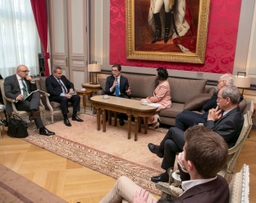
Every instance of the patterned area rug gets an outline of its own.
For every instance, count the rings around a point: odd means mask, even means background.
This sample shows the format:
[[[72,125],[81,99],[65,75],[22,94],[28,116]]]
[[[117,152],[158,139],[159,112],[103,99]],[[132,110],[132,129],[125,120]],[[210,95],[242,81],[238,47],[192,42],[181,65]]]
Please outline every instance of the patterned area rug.
[[[150,142],[159,144],[168,129],[159,129],[156,131],[148,130],[148,134],[139,133],[138,141],[134,142],[134,133],[132,130],[132,137],[129,141],[127,138],[127,125],[114,127],[107,124],[107,130],[105,133],[96,129],[96,115],[80,114],[79,116],[85,121],[81,123],[77,122],[72,122],[72,127],[67,127],[60,121],[47,125],[48,130],[55,131],[56,135],[50,137],[38,135],[37,131],[32,125],[29,129],[29,136],[23,139],[40,147],[87,167],[102,173],[115,178],[125,175],[130,178],[142,187],[155,194],[160,194],[158,190],[155,188],[155,184],[150,181],[150,178],[163,172],[160,166],[161,164],[161,159],[148,151],[147,144]]]

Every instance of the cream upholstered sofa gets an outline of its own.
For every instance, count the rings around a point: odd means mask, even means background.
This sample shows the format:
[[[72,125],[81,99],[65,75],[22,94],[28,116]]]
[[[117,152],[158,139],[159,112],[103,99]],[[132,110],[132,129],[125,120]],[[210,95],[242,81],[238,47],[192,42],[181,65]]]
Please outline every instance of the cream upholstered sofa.
[[[162,124],[166,124],[168,125],[175,126],[175,117],[185,109],[196,111],[200,111],[205,103],[210,99],[216,88],[206,86],[207,80],[203,79],[193,79],[179,78],[169,77],[168,80],[171,88],[171,92],[172,108],[165,109],[159,112],[160,119]],[[149,75],[145,75],[133,74],[121,73],[128,79],[131,90],[131,99],[138,99],[145,98],[152,95],[155,88],[155,76]],[[106,78],[99,78],[99,82],[103,90],[105,89]],[[99,94],[103,94],[102,90]]]

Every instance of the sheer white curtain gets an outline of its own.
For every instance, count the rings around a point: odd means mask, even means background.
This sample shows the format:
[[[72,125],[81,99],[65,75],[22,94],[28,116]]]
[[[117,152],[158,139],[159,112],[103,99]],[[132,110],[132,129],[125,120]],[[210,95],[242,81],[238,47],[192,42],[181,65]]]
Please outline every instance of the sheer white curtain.
[[[38,74],[39,70],[38,65],[38,53],[40,53],[40,43],[35,22],[30,3],[30,0],[0,0],[0,74],[4,77],[15,73],[16,67],[20,64],[24,64],[28,67],[30,71],[30,75],[34,75]]]

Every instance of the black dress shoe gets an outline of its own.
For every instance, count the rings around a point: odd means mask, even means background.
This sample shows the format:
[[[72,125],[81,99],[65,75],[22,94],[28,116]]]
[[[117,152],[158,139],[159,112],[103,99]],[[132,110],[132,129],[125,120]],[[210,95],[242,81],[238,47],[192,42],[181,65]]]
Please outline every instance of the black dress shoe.
[[[156,183],[160,181],[163,182],[169,182],[169,177],[168,172],[167,174],[166,172],[158,176],[155,176],[151,177],[151,181]]]
[[[76,116],[75,116],[73,117],[72,118],[73,121],[83,122],[83,120]]]
[[[153,153],[157,155],[158,157],[163,158],[164,154],[163,156],[163,153],[162,153],[157,150],[157,146],[151,143],[149,143],[148,146],[149,150]]]
[[[36,118],[40,116],[40,112],[38,111],[31,111],[29,118],[30,121],[35,119]]]
[[[39,134],[42,135],[48,136],[55,135],[55,133],[51,131],[50,131],[44,127],[43,127],[39,129]]]
[[[70,127],[71,126],[72,126],[68,119],[66,119],[68,118],[64,119],[64,123],[65,125]]]
[[[124,126],[124,120],[123,119],[119,119],[119,122],[120,126]]]

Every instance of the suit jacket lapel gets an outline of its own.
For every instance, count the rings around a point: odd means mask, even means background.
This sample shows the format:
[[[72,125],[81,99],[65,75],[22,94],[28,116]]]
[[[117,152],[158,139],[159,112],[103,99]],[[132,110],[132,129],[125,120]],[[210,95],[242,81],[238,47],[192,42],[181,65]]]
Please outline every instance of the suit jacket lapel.
[[[18,79],[17,78],[16,73],[14,76],[14,82],[17,87],[20,91],[21,93],[21,91]]]
[[[217,124],[222,121],[222,120],[228,116],[233,113],[233,112],[238,110],[238,107],[237,107],[233,109],[219,119],[216,123]]]

